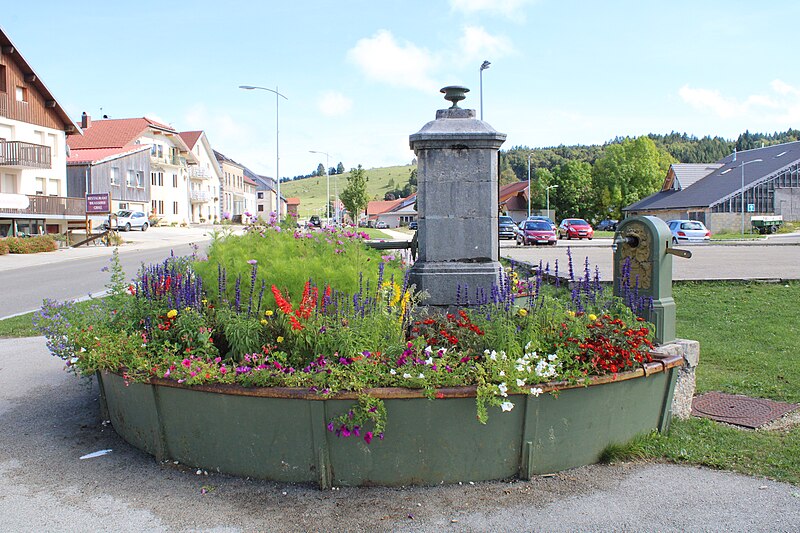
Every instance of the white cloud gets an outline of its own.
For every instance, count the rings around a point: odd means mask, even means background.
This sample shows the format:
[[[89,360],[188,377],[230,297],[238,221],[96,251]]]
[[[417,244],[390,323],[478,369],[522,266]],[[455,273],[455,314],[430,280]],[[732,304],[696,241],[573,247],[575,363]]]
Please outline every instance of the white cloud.
[[[506,37],[500,36],[494,36],[488,33],[483,27],[475,26],[465,26],[459,42],[460,48],[459,55],[462,59],[470,61],[484,59],[488,57],[494,59],[507,55],[514,51],[512,44]]]
[[[781,95],[793,95],[797,96],[800,95],[800,91],[796,88],[782,81],[782,80],[777,79],[772,81],[770,85],[774,91]]]
[[[800,105],[800,90],[780,80],[775,80],[769,84],[774,94],[752,94],[741,100],[724,95],[718,90],[695,88],[684,85],[678,92],[679,96],[688,104],[695,109],[713,114],[722,119],[745,118],[756,121],[761,121],[766,118],[780,120],[793,120],[797,118],[797,110]]]
[[[331,117],[344,115],[349,112],[353,104],[352,100],[342,94],[337,92],[329,91],[322,95],[318,102],[318,107],[323,114]]]
[[[717,115],[722,118],[730,118],[741,114],[741,107],[734,99],[723,97],[718,90],[700,89],[694,89],[685,84],[679,91],[679,96],[687,103],[694,108],[703,111],[709,111]]]
[[[384,30],[380,30],[372,37],[359,40],[353,48],[347,52],[349,59],[359,66],[364,74],[369,78],[377,81],[400,87],[409,87],[428,92],[435,90],[438,86],[428,75],[436,67],[437,61],[432,53],[409,42],[398,44],[391,32]]]
[[[532,4],[534,0],[450,0],[451,9],[454,11],[459,11],[467,13],[474,13],[483,11],[500,14],[510,17],[515,16],[519,16],[522,8],[528,4]]]

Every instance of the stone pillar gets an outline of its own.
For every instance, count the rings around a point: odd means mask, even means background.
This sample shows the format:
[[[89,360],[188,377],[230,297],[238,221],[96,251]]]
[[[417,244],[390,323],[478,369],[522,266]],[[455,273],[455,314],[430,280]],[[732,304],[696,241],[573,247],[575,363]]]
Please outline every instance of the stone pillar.
[[[476,291],[482,289],[489,295],[493,285],[499,285],[502,268],[499,262],[498,209],[498,150],[507,137],[476,117],[475,110],[458,108],[457,103],[465,98],[466,87],[446,87],[441,90],[453,107],[437,111],[435,120],[428,123],[418,132],[410,136],[410,144],[418,160],[418,187],[417,198],[418,226],[417,235],[419,248],[417,260],[410,270],[410,282],[429,295],[424,304],[436,306],[463,304],[467,294],[470,302],[476,302]],[[460,291],[461,302],[456,301]]]
[[[694,396],[696,383],[695,376],[695,371],[699,362],[700,352],[699,342],[694,340],[677,339],[669,343],[656,347],[654,351],[667,355],[678,355],[683,357],[684,365],[678,371],[671,409],[673,417],[686,420],[691,417],[692,402]]]

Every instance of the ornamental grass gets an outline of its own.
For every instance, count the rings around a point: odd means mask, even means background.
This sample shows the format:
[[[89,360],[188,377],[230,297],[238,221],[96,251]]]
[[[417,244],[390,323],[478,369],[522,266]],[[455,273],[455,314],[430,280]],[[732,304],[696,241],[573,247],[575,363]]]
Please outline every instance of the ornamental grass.
[[[76,373],[115,372],[131,383],[166,378],[187,386],[203,384],[234,384],[244,387],[296,387],[324,396],[346,391],[359,393],[359,400],[347,414],[328,422],[328,429],[341,437],[382,438],[386,420],[384,402],[366,392],[383,386],[421,389],[434,400],[440,387],[476,386],[478,419],[485,423],[490,408],[511,411],[519,394],[539,395],[545,382],[579,383],[593,376],[626,371],[650,361],[651,327],[630,309],[649,305],[638,297],[635,284],[622,280],[625,298],[614,298],[586,263],[581,278],[574,275],[572,257],[568,256],[566,282],[557,277],[559,266],[540,265],[529,279],[522,279],[513,266],[501,275],[501,285],[485,291],[458,287],[459,306],[448,311],[426,308],[423,295],[407,284],[407,266],[400,257],[366,247],[364,233],[331,229],[307,233],[276,224],[274,220],[249,224],[245,235],[216,234],[206,257],[169,257],[161,263],[142,267],[132,282],[125,279],[115,251],[110,264],[109,295],[88,308],[47,300],[34,320],[53,354],[65,360],[68,368]],[[555,273],[556,285],[547,283]]]

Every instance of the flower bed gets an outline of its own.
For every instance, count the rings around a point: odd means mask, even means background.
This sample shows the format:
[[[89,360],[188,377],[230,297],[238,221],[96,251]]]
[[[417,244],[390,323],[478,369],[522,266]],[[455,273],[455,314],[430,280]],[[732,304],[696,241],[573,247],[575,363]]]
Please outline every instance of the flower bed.
[[[604,444],[623,441],[641,431],[664,427],[673,385],[672,361],[653,363],[650,326],[607,292],[588,268],[566,288],[543,284],[548,268],[540,268],[532,280],[521,281],[512,274],[490,292],[459,287],[461,308],[443,312],[417,305],[425,298],[408,286],[400,259],[364,247],[362,234],[332,230],[306,234],[272,222],[252,225],[244,237],[217,234],[206,259],[174,257],[142,269],[132,284],[126,281],[114,254],[109,296],[87,310],[77,311],[71,304],[47,303],[35,319],[51,350],[77,372],[99,374],[113,427],[129,442],[156,455],[222,471],[274,479],[349,484],[396,484],[496,478],[593,462]],[[248,466],[244,458],[265,454],[281,463],[265,457]],[[484,454],[503,456],[480,465]],[[447,449],[459,450],[447,460]]]

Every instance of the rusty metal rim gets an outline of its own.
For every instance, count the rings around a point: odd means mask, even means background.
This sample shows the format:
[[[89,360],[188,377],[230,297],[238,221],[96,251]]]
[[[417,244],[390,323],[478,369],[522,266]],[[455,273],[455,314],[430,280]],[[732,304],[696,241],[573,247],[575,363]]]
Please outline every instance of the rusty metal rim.
[[[326,395],[310,391],[306,388],[276,387],[245,387],[235,384],[185,385],[172,380],[161,378],[152,378],[145,382],[154,385],[205,392],[241,396],[311,400],[352,400],[363,394],[383,399],[407,399],[427,397],[425,390],[396,387],[366,388],[361,391],[343,391]],[[684,364],[681,356],[650,353],[654,360],[637,369],[615,374],[585,378],[573,383],[563,381],[542,383],[533,385],[542,389],[544,393],[624,381],[662,372]],[[437,388],[435,394],[437,399],[448,399],[476,397],[477,385]]]

